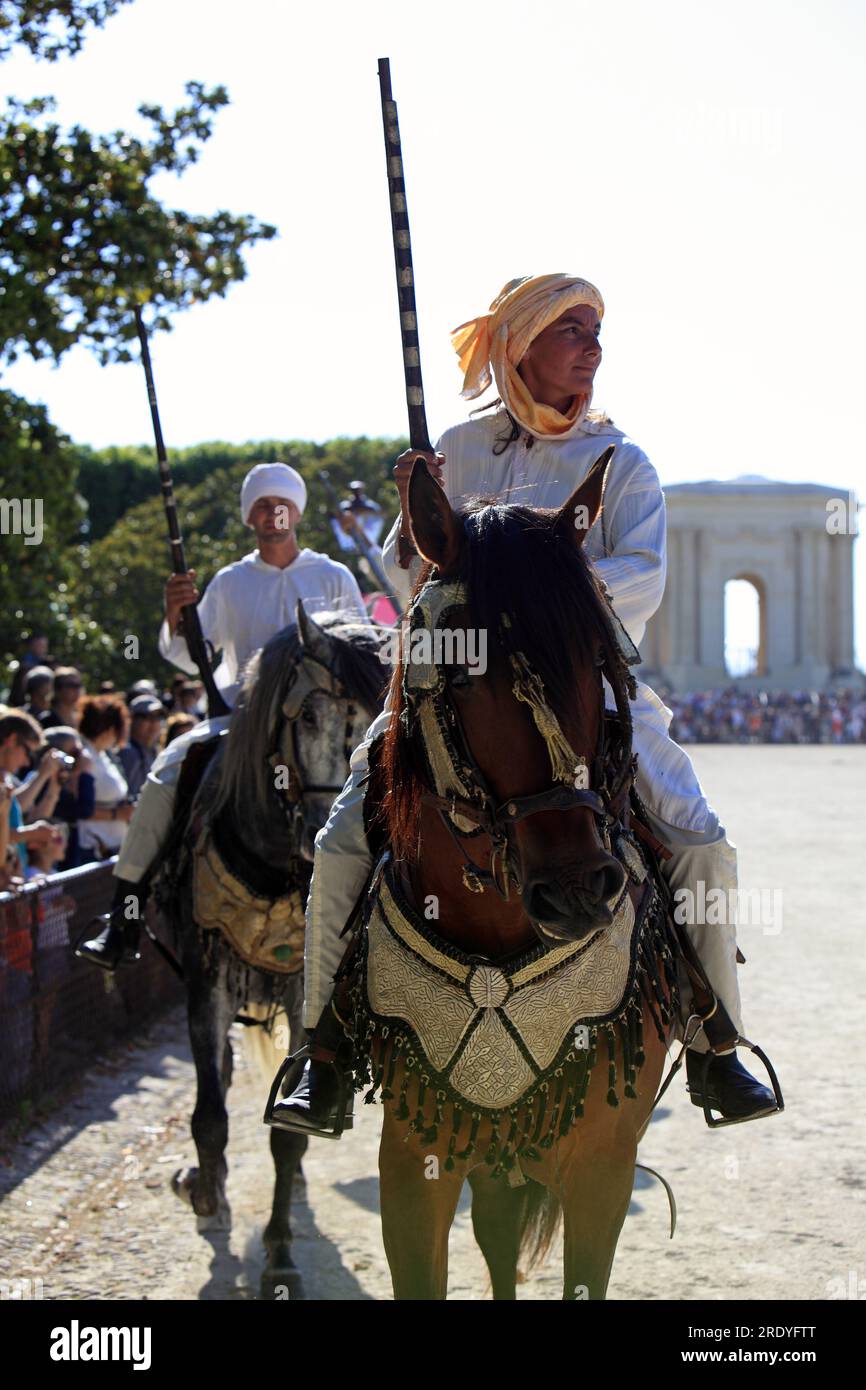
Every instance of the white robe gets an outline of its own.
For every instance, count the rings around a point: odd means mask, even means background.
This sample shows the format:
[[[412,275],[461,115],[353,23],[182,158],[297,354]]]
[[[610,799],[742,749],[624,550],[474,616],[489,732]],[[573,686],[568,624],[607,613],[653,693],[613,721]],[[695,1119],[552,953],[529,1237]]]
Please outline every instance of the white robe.
[[[309,614],[337,612],[348,621],[369,622],[356,579],[345,565],[304,547],[290,565],[282,569],[266,563],[257,550],[218,571],[208,585],[197,607],[204,637],[216,651],[222,650],[222,661],[214,676],[221,690],[236,681],[249,657],[284,627],[294,622],[297,600],[302,597]],[[159,633],[159,651],[164,658],[190,675],[198,673],[182,636],[171,637],[165,621]]]
[[[94,778],[95,806],[101,809],[114,809],[128,798],[128,785],[121,769],[111,758],[106,750],[97,751],[89,740],[82,737],[81,742],[92,763],[92,774]],[[127,830],[127,821],[121,820],[108,821],[87,819],[78,822],[79,845],[82,849],[106,851],[109,855],[117,851],[123,843]]]
[[[660,604],[666,579],[666,534],[664,497],[655,469],[641,449],[613,424],[586,420],[581,432],[568,440],[534,439],[528,450],[526,432],[497,456],[492,447],[510,432],[505,412],[497,410],[446,430],[436,447],[445,457],[442,479],[447,496],[455,505],[477,495],[535,507],[560,507],[610,443],[617,447],[607,473],[602,513],[586,537],[585,552],[610,592],[617,615],[639,648],[647,622]],[[667,734],[672,713],[650,687],[639,681],[637,699],[632,706],[639,792],[661,820],[685,830],[704,832],[708,819],[708,805],[689,757]],[[393,586],[405,605],[418,570],[417,557],[406,571],[397,562],[398,518],[383,547],[383,562]]]

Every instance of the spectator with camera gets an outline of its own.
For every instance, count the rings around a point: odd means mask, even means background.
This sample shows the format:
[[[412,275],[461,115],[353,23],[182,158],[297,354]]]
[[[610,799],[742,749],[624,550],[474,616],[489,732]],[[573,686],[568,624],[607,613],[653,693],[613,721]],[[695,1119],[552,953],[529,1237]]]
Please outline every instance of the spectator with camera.
[[[26,821],[38,815],[46,821],[53,816],[61,789],[60,774],[66,763],[66,755],[59,749],[52,747],[46,740],[30,754],[32,769],[21,779],[16,792],[16,798]]]
[[[0,705],[0,781],[6,786],[8,794],[3,796],[8,803],[8,840],[17,852],[21,873],[26,877],[29,866],[28,851],[47,848],[59,839],[55,830],[46,820],[40,819],[25,824],[25,808],[30,809],[37,793],[55,774],[49,768],[43,773],[40,767],[23,788],[18,779],[44,744],[42,729],[35,719],[21,710]],[[41,777],[37,791],[33,788],[37,777]]]
[[[92,764],[75,728],[59,726],[46,731],[46,741],[49,746],[59,751],[62,759],[57,776],[59,791],[53,811],[53,819],[67,833],[63,858],[59,865],[61,872],[89,861],[89,856],[79,848],[79,822],[92,818],[95,806],[95,783]],[[36,802],[35,810],[40,814],[47,814],[41,799]]]

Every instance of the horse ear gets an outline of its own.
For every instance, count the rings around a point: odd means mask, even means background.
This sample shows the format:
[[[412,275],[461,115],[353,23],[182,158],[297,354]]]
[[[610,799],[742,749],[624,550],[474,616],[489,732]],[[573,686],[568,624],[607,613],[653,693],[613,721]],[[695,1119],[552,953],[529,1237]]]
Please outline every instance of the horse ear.
[[[462,527],[442,487],[429,473],[423,459],[416,459],[409,482],[408,499],[412,537],[421,556],[437,566],[443,576],[457,569],[462,541]]]
[[[304,649],[312,658],[324,666],[329,667],[332,653],[332,640],[326,631],[316,623],[312,617],[307,613],[302,599],[298,599],[296,610],[296,621],[301,642]]]
[[[601,509],[605,479],[608,467],[615,451],[615,446],[611,445],[593,464],[584,480],[574,491],[559,511],[554,522],[554,529],[564,536],[568,536],[578,547],[582,546],[588,532],[595,521]]]

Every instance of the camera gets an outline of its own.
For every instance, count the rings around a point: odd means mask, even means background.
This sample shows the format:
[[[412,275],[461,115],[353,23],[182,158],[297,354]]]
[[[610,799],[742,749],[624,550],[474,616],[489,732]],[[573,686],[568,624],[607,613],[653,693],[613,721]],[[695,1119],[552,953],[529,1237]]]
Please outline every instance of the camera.
[[[61,780],[65,780],[70,776],[76,765],[76,759],[62,752],[62,750],[51,745],[45,745],[36,751],[33,757],[34,766],[38,767],[47,755],[52,752],[56,753],[55,761],[59,763],[59,773]]]

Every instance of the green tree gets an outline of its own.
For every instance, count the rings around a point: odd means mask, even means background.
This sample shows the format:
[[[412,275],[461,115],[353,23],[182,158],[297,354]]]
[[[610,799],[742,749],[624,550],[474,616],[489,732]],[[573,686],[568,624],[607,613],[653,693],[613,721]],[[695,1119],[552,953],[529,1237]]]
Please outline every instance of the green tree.
[[[260,462],[285,461],[301,471],[310,490],[310,502],[304,527],[310,526],[310,518],[320,514],[327,501],[317,471],[327,469],[336,490],[345,489],[354,477],[364,478],[368,493],[386,509],[396,507],[391,471],[395,457],[406,445],[401,440],[355,438],[337,439],[321,446],[301,441],[270,441],[241,443],[207,442],[171,452],[171,466],[174,484],[194,486],[214,473],[243,463],[247,469]],[[158,479],[152,446],[111,447],[98,450],[78,445],[78,488],[87,505],[89,541],[101,539],[129,509],[158,493]],[[315,534],[309,543],[320,549],[334,546],[333,536],[326,526],[315,525]]]
[[[298,442],[198,446],[181,452],[172,468],[177,481],[188,470],[206,470],[195,486],[182,482],[174,488],[187,559],[196,572],[199,586],[203,588],[219,568],[240,558],[255,545],[252,533],[240,522],[239,488],[252,463],[281,459],[299,470],[308,486],[308,503],[299,528],[299,543],[343,560],[328,521],[328,501],[318,471],[326,467],[338,492],[343,492],[356,475],[366,479],[369,494],[384,507],[388,526],[398,510],[389,472],[405,441],[360,438],[336,440],[324,445]],[[153,467],[151,498],[129,509],[108,532],[81,549],[72,595],[73,607],[93,621],[94,642],[84,661],[90,681],[113,679],[122,689],[143,676],[168,679],[171,671],[158,654],[157,637],[163,606],[163,588],[170,566],[165,524]],[[137,645],[126,642],[129,636],[137,637]]]
[[[52,62],[62,55],[78,53],[83,44],[88,26],[100,27],[129,0],[0,0],[0,60],[7,57],[17,44],[26,47],[32,55]]]
[[[74,344],[89,347],[102,363],[130,360],[135,305],[148,303],[151,328],[168,330],[173,312],[224,294],[230,284],[245,277],[244,249],[276,234],[274,227],[223,210],[197,217],[163,205],[150,191],[150,180],[161,172],[183,173],[212,134],[214,115],[229,100],[224,88],[192,82],[186,86],[187,102],[171,113],[151,104],[138,107],[151,129],[146,140],[120,131],[101,136],[76,125],[67,131],[50,117],[55,105],[49,96],[23,102],[11,98],[0,120],[0,364],[13,362],[21,351],[57,362]],[[111,643],[85,608],[84,615],[69,609],[65,552],[80,528],[81,515],[75,499],[76,456],[43,411],[7,391],[0,406],[0,500],[10,505],[41,496],[50,541],[24,549],[22,536],[0,534],[0,654],[17,649],[22,631],[35,623],[47,626],[61,656],[71,658],[90,636],[104,655]],[[127,0],[0,0],[0,60],[18,44],[47,61],[79,51],[88,25],[103,25]],[[44,473],[33,470],[37,458],[47,464]]]
[[[65,132],[50,117],[53,99],[8,100],[6,115],[0,118],[0,361],[13,362],[23,348],[35,359],[50,357],[57,361],[73,344],[88,346],[103,363],[132,360],[128,345],[135,336],[134,305],[149,302],[155,329],[170,328],[169,312],[225,294],[230,284],[245,277],[242,250],[257,241],[275,236],[275,227],[224,211],[197,217],[162,205],[148,189],[149,179],[161,172],[181,173],[195,161],[212,132],[213,114],[229,100],[223,87],[206,90],[200,82],[187,83],[188,103],[167,115],[161,107],[141,105],[139,111],[154,127],[151,140],[142,140],[120,131],[97,136],[77,126]]]
[[[75,454],[67,438],[50,423],[46,410],[8,391],[0,391],[0,588],[0,663],[5,665],[18,655],[23,629],[40,629],[50,636],[52,647],[70,659],[107,641],[89,615],[81,615],[71,592],[77,571],[76,543],[86,509],[75,488]],[[28,537],[34,540],[37,514],[42,532],[40,542],[32,545],[20,523],[25,502],[29,508]]]

